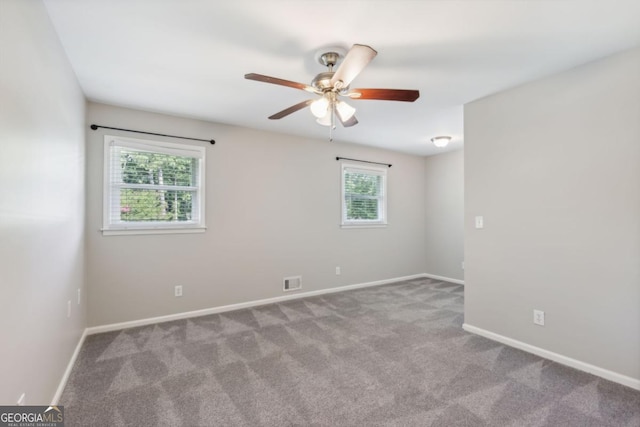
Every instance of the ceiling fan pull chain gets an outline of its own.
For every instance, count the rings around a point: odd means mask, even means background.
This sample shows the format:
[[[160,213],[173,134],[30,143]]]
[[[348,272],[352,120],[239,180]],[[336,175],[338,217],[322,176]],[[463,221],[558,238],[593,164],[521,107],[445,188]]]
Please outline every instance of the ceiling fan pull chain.
[[[330,120],[329,133],[329,141],[332,142],[333,140],[332,134],[334,127],[335,115],[333,105],[333,103],[330,108],[331,108],[330,114],[331,114]]]

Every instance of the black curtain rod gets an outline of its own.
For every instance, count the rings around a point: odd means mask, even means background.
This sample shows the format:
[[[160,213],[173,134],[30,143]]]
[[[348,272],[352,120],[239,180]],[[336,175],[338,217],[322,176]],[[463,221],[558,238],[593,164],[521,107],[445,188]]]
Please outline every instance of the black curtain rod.
[[[376,164],[388,166],[389,168],[392,167],[392,164],[383,163],[379,162],[375,162],[363,160],[353,159],[352,158],[336,157],[336,159],[337,161],[342,160],[347,160],[361,162],[373,164]]]
[[[97,130],[99,128],[115,130],[130,132],[145,134],[159,136],[191,140],[207,142],[210,142],[211,145],[215,144],[215,140],[211,139],[211,140],[179,136],[156,133],[126,129],[111,127],[102,126],[93,124],[89,127],[93,130]]]

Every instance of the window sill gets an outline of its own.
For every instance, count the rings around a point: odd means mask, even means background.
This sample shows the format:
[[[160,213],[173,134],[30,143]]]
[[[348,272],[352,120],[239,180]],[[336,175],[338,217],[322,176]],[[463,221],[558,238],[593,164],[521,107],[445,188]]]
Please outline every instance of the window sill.
[[[115,229],[101,229],[103,236],[111,236],[134,235],[170,234],[186,234],[203,233],[206,231],[206,227],[187,227],[183,228],[137,228]]]
[[[377,223],[379,224],[341,224],[340,228],[347,229],[354,229],[373,228],[386,228],[388,224],[383,224]]]

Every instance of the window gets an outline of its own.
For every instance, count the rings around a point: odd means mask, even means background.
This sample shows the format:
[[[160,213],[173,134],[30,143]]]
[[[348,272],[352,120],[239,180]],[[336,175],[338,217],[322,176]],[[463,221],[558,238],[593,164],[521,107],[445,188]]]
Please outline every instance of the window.
[[[103,231],[104,235],[115,234],[134,234],[204,232],[204,187],[205,151],[203,147],[109,136],[105,136],[104,153],[105,164],[104,173],[104,206]]]
[[[387,172],[386,168],[367,166],[362,166],[342,163],[342,226],[383,226],[387,224],[386,217],[386,180]]]

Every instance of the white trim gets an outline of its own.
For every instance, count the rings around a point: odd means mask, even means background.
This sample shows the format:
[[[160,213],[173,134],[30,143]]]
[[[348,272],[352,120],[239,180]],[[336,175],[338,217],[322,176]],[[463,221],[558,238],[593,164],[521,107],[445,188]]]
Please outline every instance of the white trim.
[[[87,328],[86,333],[89,335],[148,325],[158,323],[185,319],[253,307],[285,301],[302,298],[345,291],[381,285],[426,277],[424,273],[419,274],[376,281],[306,292],[293,294],[246,302],[227,305],[192,311],[137,320],[91,327]]]
[[[206,151],[204,147],[192,144],[170,142],[157,140],[134,138],[111,135],[104,135],[104,139],[105,143],[111,146],[119,146],[143,152],[150,151],[159,152],[170,155],[185,156],[186,152],[190,153],[189,156],[196,158],[204,158]]]
[[[626,386],[640,391],[640,379],[631,377],[593,365],[535,346],[510,338],[464,323],[463,328],[464,330],[507,345],[539,356],[556,362],[603,378]]]
[[[165,228],[160,227],[147,229],[142,228],[134,229],[101,229],[102,235],[107,236],[134,235],[165,234],[181,234],[204,233],[206,232],[207,227],[196,227],[174,228]]]
[[[79,340],[73,353],[67,366],[54,395],[52,399],[51,405],[53,406],[57,405],[62,394],[65,388],[71,372],[73,367],[74,366],[83,344],[88,333],[88,328],[85,328]]]
[[[340,227],[343,229],[354,229],[381,228],[385,228],[389,225],[387,223],[383,224],[375,223],[377,224],[367,224],[362,223],[358,224],[354,224],[342,225]]]
[[[425,272],[424,277],[430,278],[435,280],[439,280],[452,283],[463,285],[465,284],[464,280],[445,277],[443,276],[435,275],[426,273]]]

